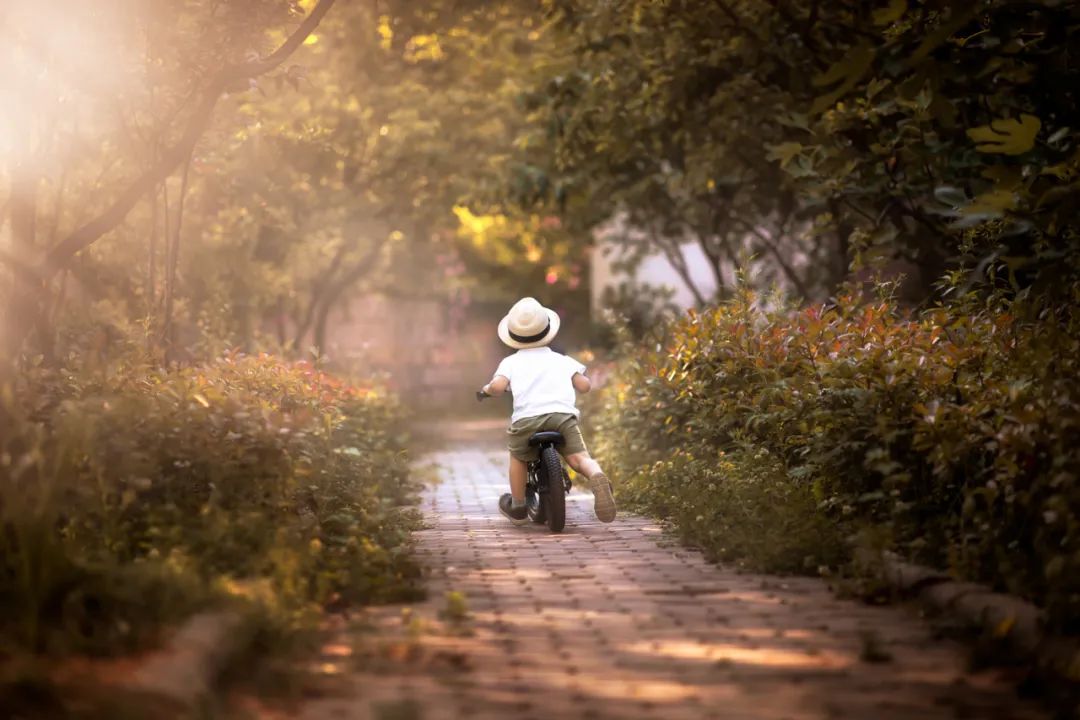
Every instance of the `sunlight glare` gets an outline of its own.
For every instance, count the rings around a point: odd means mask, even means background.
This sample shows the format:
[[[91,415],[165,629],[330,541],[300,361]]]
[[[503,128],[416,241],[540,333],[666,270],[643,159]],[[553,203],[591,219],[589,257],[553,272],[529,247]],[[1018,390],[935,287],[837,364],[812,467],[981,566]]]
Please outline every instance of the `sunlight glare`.
[[[106,118],[111,122],[123,93],[136,86],[136,44],[124,35],[131,30],[130,16],[124,15],[118,2],[78,2],[74,0],[53,0],[48,2],[14,3],[0,11],[0,24],[5,28],[5,42],[0,49],[0,64],[5,70],[0,76],[0,152],[24,152],[28,155],[36,146],[44,145],[43,130],[60,126],[92,127]]]

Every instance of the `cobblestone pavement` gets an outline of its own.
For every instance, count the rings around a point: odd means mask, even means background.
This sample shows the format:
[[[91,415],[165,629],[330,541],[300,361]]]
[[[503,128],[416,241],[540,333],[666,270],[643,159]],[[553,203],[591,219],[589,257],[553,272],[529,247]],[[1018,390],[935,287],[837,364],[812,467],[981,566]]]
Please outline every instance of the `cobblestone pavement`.
[[[419,553],[428,570],[429,600],[410,609],[386,608],[371,611],[365,628],[344,630],[323,652],[328,672],[342,671],[342,692],[305,704],[301,718],[377,718],[381,720],[425,720],[467,718],[654,718],[661,720],[688,718],[760,719],[1037,718],[1041,713],[1017,699],[1008,678],[992,672],[969,673],[962,648],[933,638],[927,624],[906,607],[874,607],[836,598],[820,580],[741,574],[705,562],[698,553],[674,546],[651,520],[624,515],[608,526],[594,520],[589,494],[575,490],[568,498],[567,529],[552,535],[541,525],[513,526],[498,514],[495,502],[506,486],[503,454],[475,448],[437,453],[439,479],[426,493],[422,504],[430,527],[419,534]],[[466,602],[447,598],[447,592],[463,593]]]

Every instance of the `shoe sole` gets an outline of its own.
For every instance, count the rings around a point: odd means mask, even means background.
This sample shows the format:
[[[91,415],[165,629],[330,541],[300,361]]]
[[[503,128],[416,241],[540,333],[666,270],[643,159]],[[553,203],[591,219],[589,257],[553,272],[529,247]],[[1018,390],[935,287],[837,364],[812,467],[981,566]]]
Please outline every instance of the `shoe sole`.
[[[505,512],[500,508],[500,513],[509,520],[512,524],[517,525],[523,525],[529,522],[528,515],[524,518],[520,519],[513,518],[512,516]]]
[[[596,516],[601,522],[608,523],[612,522],[616,516],[616,506],[611,488],[609,482],[599,482],[597,486],[592,488],[594,496],[594,511]]]

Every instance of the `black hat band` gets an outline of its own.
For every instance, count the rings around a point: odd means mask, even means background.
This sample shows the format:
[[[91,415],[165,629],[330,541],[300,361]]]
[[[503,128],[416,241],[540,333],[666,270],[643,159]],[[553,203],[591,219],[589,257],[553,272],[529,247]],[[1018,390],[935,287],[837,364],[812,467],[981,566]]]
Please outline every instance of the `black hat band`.
[[[550,318],[547,326],[540,332],[534,335],[528,336],[519,335],[508,329],[509,337],[515,341],[524,344],[536,342],[543,339],[549,332],[551,327]]]

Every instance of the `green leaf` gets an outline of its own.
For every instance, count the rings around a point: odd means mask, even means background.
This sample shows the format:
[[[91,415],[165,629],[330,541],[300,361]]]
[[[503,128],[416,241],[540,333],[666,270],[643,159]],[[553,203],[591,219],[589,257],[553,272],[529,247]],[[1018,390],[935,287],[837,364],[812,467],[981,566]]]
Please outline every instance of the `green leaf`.
[[[782,168],[787,166],[790,161],[800,154],[803,149],[802,144],[795,142],[786,142],[779,144],[768,146],[768,152],[767,159],[771,161],[779,160]]]
[[[866,43],[853,49],[835,63],[825,72],[813,78],[812,82],[815,87],[826,87],[836,83],[840,83],[834,90],[815,99],[811,108],[811,113],[815,114],[820,113],[831,107],[859,83],[871,69],[875,54],[874,48]]]
[[[1029,151],[1034,147],[1036,137],[1041,128],[1041,121],[1038,117],[1023,113],[1019,119],[1009,118],[992,121],[989,125],[968,129],[967,134],[970,139],[980,144],[975,147],[979,152],[998,154],[1019,155]]]
[[[854,76],[860,76],[864,74],[873,58],[874,52],[871,46],[864,44],[850,52],[832,65],[824,72],[812,78],[812,84],[816,87],[826,87]]]
[[[971,22],[976,12],[972,9],[959,10],[955,8],[951,11],[957,14],[928,34],[909,60],[909,65],[916,65],[925,59],[938,47],[944,43],[958,31]]]

